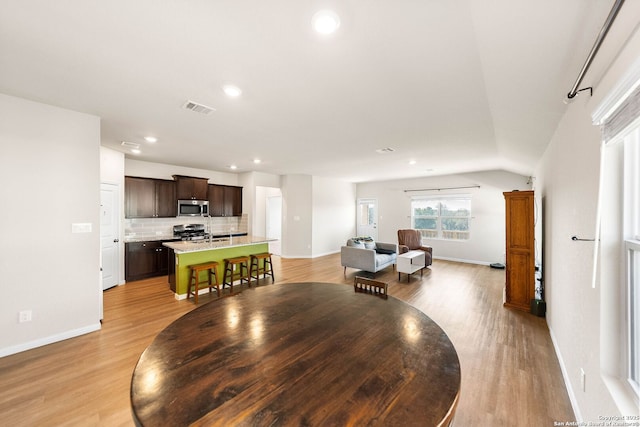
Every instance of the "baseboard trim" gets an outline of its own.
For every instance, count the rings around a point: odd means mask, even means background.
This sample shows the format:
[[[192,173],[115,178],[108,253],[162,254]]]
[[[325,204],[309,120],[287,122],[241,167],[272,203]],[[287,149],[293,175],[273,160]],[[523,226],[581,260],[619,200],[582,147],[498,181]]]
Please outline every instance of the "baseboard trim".
[[[283,254],[279,255],[281,258],[286,259],[311,259],[340,253],[340,250],[337,250],[328,252],[325,253],[308,255],[308,254],[303,255],[287,254]]]
[[[101,329],[101,323],[99,322],[84,327],[63,332],[63,333],[53,335],[28,342],[0,349],[0,357],[3,357],[29,350],[57,342],[72,338],[89,333],[94,332]]]
[[[484,265],[489,266],[492,262],[481,261],[473,260],[461,259],[457,258],[445,257],[433,256],[433,259],[448,261],[466,263],[471,264]]]
[[[568,394],[574,414],[578,423],[582,423],[582,416],[578,406],[577,399],[569,378],[558,344],[552,329],[547,323],[547,324],[552,342],[561,369],[562,375]]]

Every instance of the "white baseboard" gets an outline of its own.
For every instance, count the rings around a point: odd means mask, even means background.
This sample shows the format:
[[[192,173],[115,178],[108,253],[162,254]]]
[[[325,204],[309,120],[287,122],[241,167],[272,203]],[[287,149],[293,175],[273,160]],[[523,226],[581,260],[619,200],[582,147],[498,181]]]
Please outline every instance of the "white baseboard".
[[[46,345],[72,338],[92,332],[96,331],[101,329],[101,325],[98,321],[98,323],[85,326],[85,327],[63,332],[64,333],[57,334],[32,341],[1,349],[0,350],[0,357],[3,357],[29,350]]]
[[[564,361],[557,342],[552,329],[549,327],[550,336],[553,344],[557,359],[558,359],[562,374],[563,378],[568,394],[574,414],[578,423],[582,423],[582,416],[578,406],[577,399],[569,378]]]
[[[446,257],[433,256],[433,260],[434,259],[457,262],[473,264],[484,265],[488,266],[492,263],[491,262],[472,260],[463,259]]]

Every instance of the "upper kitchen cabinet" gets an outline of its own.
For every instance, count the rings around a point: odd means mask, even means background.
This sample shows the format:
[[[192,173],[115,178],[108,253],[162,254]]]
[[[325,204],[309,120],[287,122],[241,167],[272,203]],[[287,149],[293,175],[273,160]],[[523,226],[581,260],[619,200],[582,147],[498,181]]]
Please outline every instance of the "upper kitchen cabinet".
[[[209,208],[211,216],[242,216],[242,187],[209,184]]]
[[[125,218],[132,218],[174,217],[177,215],[176,190],[176,185],[175,181],[146,178],[133,177],[125,176]]]
[[[177,200],[207,200],[208,183],[208,179],[177,175],[173,175],[177,185]]]

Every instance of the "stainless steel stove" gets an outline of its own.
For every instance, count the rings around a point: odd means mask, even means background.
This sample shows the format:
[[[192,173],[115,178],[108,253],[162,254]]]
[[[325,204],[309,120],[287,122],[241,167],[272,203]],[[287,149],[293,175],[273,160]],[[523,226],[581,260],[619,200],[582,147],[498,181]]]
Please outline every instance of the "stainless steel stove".
[[[174,225],[173,230],[174,237],[179,238],[184,241],[199,240],[203,240],[209,237],[205,230],[205,224],[184,224],[182,225]]]

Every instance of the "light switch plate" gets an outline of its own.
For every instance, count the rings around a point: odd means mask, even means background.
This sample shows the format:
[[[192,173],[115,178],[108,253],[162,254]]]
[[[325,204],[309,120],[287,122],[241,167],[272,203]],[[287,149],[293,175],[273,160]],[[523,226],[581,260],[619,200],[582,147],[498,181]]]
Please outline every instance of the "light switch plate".
[[[72,233],[90,233],[92,230],[92,223],[73,223],[72,226]]]

